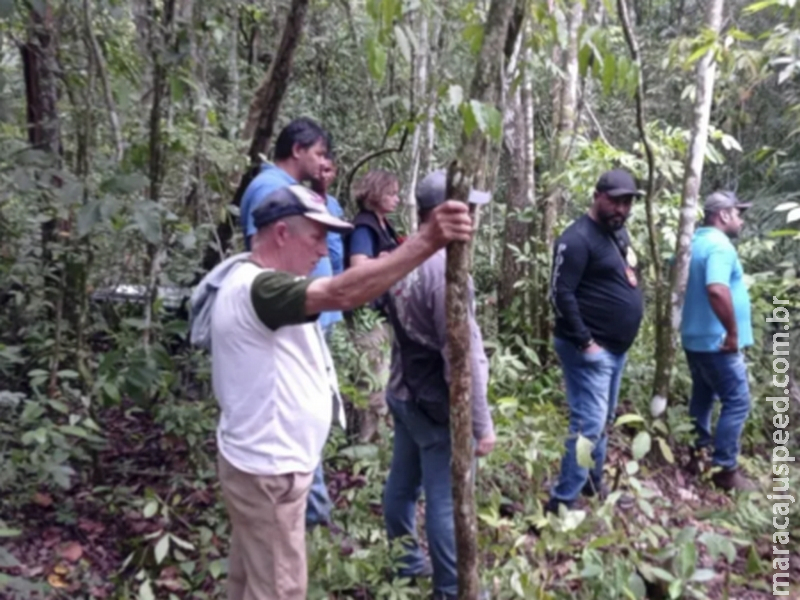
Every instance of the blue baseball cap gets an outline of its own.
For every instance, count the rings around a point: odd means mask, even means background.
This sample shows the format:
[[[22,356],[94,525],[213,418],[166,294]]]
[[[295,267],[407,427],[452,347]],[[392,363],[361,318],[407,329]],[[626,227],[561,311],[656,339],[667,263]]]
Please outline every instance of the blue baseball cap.
[[[349,232],[354,228],[351,224],[330,214],[323,198],[311,190],[299,184],[295,184],[274,190],[263,200],[253,212],[253,221],[255,228],[259,229],[286,217],[295,216],[302,216],[320,223],[332,231],[339,233]]]

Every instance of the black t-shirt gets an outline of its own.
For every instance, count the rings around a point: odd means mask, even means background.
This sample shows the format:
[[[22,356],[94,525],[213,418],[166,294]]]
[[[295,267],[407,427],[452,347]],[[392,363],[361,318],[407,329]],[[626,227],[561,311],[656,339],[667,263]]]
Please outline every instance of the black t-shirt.
[[[610,233],[585,214],[571,224],[555,242],[551,286],[551,301],[555,310],[555,335],[581,346],[592,338],[601,346],[614,353],[625,353],[632,344],[637,334],[643,314],[643,296],[633,264],[629,264],[630,240],[625,228]]]

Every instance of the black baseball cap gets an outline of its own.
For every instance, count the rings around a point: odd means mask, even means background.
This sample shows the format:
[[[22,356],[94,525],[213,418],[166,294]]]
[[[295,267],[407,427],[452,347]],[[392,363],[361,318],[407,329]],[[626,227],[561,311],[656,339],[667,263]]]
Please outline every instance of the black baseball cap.
[[[255,228],[259,229],[283,218],[299,215],[318,222],[324,225],[330,230],[340,233],[344,233],[354,229],[351,224],[330,214],[323,198],[304,186],[297,184],[274,190],[265,198],[253,212],[253,221]]]
[[[447,174],[445,170],[436,170],[425,176],[418,184],[415,191],[415,196],[417,201],[417,205],[420,210],[427,210],[432,209],[446,201],[446,186]],[[469,194],[468,203],[479,205],[489,203],[492,193],[471,189]]]
[[[644,196],[642,192],[638,190],[633,176],[627,171],[622,169],[615,169],[603,173],[598,180],[595,188],[597,192],[604,193],[611,197],[631,196],[638,197]]]
[[[713,214],[725,209],[736,208],[742,211],[746,210],[752,206],[752,202],[740,202],[735,193],[731,191],[721,191],[717,190],[706,197],[704,204],[704,214]]]

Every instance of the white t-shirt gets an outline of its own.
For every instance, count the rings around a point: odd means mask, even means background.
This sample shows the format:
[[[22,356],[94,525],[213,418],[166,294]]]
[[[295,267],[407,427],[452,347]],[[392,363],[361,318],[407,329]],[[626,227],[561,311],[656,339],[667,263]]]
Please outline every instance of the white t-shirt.
[[[212,371],[213,389],[221,409],[217,438],[219,451],[238,470],[257,475],[275,475],[296,472],[309,473],[317,467],[332,421],[333,393],[337,383],[316,317],[305,316],[305,292],[311,280],[284,272],[265,270],[251,262],[244,262],[227,276],[217,294],[211,317]]]

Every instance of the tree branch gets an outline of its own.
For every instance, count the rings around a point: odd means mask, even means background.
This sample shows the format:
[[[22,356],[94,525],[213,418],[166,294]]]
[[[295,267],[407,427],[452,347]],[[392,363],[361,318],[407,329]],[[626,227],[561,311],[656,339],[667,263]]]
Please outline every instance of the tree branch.
[[[349,190],[355,173],[365,164],[369,161],[383,155],[395,152],[402,152],[409,133],[409,128],[407,125],[404,129],[402,137],[397,147],[382,148],[368,153],[359,158],[347,173],[345,191]]]
[[[610,142],[605,135],[601,125],[598,120],[591,107],[588,101],[584,100],[584,105],[586,112],[593,124],[598,134],[601,139],[606,145],[611,146]]]
[[[115,105],[109,82],[108,74],[105,59],[93,30],[90,4],[89,0],[83,0],[83,9],[85,24],[85,29],[87,45],[94,58],[103,89],[104,97],[112,134],[116,150],[115,159],[118,164],[122,161],[124,154],[124,143],[121,131],[120,121]]]
[[[662,263],[658,250],[653,204],[654,179],[655,175],[655,162],[652,148],[647,135],[645,127],[643,71],[638,42],[632,29],[625,0],[617,0],[617,6],[625,37],[633,60],[637,67],[637,86],[635,95],[637,128],[645,151],[648,168],[645,206],[651,256],[655,269],[656,289],[661,291]],[[657,292],[656,310],[659,315],[659,302],[660,292]]]
[[[291,6],[286,18],[279,47],[271,63],[268,73],[257,90],[251,105],[244,133],[245,139],[253,134],[252,142],[248,153],[252,164],[259,164],[259,155],[265,152],[271,138],[281,103],[287,89],[295,50],[301,37],[309,0],[292,0]]]

